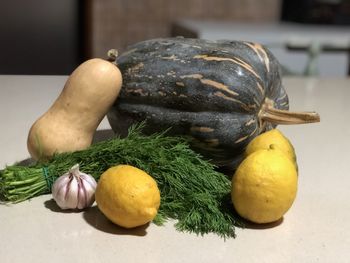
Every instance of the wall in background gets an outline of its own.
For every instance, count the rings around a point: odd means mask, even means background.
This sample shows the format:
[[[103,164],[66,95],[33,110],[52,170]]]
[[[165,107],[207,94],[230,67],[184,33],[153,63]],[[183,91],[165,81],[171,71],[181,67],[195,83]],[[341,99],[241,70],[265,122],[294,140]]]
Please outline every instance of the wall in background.
[[[83,48],[81,48],[82,31],[81,22],[81,1],[63,0],[58,1],[54,0],[33,0],[29,1],[17,0],[2,1],[0,11],[0,74],[69,74],[83,59],[82,54]]]
[[[122,52],[129,45],[150,38],[171,36],[172,25],[179,19],[203,19],[258,22],[265,21],[278,21],[280,17],[281,0],[178,0],[174,1],[168,0],[41,0],[25,1],[21,0],[2,1],[0,12],[0,74],[39,74],[44,75],[51,74],[69,74],[83,61],[92,57],[100,57],[105,58],[108,49],[115,48]]]
[[[108,50],[112,48],[116,48],[121,52],[125,50],[126,46],[146,39],[160,37],[166,37],[171,35],[171,26],[176,20],[185,18],[222,20],[258,22],[279,21],[281,4],[281,0],[178,0],[174,1],[164,0],[89,0],[90,16],[89,28],[91,28],[89,57],[105,57]]]

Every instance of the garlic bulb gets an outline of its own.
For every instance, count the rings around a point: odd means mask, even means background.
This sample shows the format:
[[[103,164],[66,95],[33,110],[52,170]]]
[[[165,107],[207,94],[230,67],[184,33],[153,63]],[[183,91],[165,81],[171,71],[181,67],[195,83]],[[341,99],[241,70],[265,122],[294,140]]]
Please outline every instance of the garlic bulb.
[[[95,191],[97,184],[94,178],[90,175],[80,172],[79,168],[79,164],[76,164],[66,173],[58,178],[54,183],[52,187],[52,195],[58,206],[63,209],[83,209],[90,206],[94,203],[95,199]]]

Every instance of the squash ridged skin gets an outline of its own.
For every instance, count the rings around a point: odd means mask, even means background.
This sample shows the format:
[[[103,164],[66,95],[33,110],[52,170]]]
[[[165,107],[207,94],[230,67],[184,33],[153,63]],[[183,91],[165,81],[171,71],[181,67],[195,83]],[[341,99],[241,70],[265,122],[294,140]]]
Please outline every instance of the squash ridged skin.
[[[116,62],[123,75],[123,86],[118,98],[107,115],[112,128],[116,133],[125,136],[129,127],[134,123],[146,120],[145,134],[157,132],[170,128],[169,134],[176,135],[186,135],[192,138],[191,147],[217,165],[229,165],[240,160],[245,147],[252,139],[264,131],[276,126],[259,120],[259,113],[263,105],[268,102],[276,109],[288,110],[289,106],[287,94],[281,84],[280,66],[278,62],[269,50],[259,44],[239,41],[211,41],[200,39],[176,38],[162,38],[144,41],[131,46],[126,52],[117,57]]]

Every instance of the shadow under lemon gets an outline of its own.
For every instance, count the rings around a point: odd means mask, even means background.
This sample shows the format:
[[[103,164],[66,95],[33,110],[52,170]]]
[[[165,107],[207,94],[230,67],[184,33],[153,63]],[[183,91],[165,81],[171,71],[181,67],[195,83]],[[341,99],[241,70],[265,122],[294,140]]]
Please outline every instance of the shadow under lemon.
[[[242,218],[243,224],[246,226],[243,228],[250,229],[254,229],[261,230],[274,228],[282,224],[284,220],[284,218],[283,217],[278,220],[274,222],[268,223],[254,223],[250,221],[243,219]]]
[[[84,220],[90,225],[96,229],[103,232],[116,235],[144,236],[148,233],[146,230],[150,224],[150,223],[137,227],[128,229],[119,226],[113,223],[106,217],[102,213],[98,208],[97,205],[84,209],[83,211],[79,210],[70,209],[68,210],[64,210],[59,207],[54,200],[55,199],[51,199],[44,202],[45,207],[53,212],[60,213],[81,213]]]

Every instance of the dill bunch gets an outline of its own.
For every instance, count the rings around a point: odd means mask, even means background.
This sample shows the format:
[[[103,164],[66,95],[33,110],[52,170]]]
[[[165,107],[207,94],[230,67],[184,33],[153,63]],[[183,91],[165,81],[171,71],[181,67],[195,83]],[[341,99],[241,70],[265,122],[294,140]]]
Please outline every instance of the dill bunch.
[[[161,204],[154,223],[161,225],[170,218],[176,220],[175,226],[179,231],[193,232],[201,235],[209,233],[215,233],[224,238],[235,237],[235,226],[242,226],[242,223],[234,211],[230,199],[230,180],[222,173],[216,171],[214,166],[190,149],[186,138],[166,136],[166,132],[145,136],[141,134],[143,124],[131,127],[126,138],[114,138],[94,144],[85,150],[68,153],[57,154],[49,161],[45,163],[38,163],[28,166],[15,165],[7,167],[0,172],[0,195],[3,201],[16,203],[40,195],[50,193],[53,182],[75,164],[79,163],[81,171],[90,174],[97,180],[103,172],[112,166],[120,164],[129,164],[144,170],[156,180],[161,193]]]

